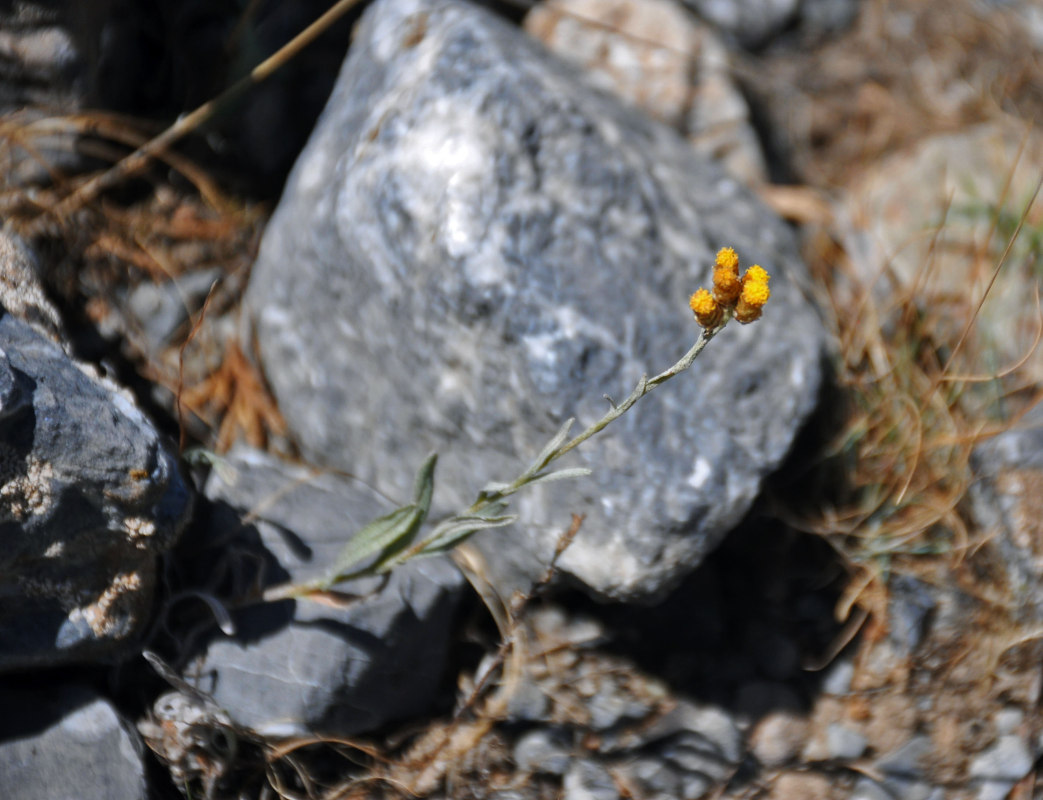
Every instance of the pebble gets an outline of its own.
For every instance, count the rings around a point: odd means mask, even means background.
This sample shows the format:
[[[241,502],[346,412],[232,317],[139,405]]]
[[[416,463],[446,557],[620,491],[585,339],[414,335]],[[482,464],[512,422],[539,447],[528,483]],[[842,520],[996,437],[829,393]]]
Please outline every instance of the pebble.
[[[867,738],[857,731],[843,725],[835,723],[828,725],[826,737],[830,759],[853,760],[861,757],[867,748]]]
[[[774,782],[767,796],[768,800],[829,800],[831,787],[829,779],[822,775],[811,773],[792,772],[780,775]]]
[[[876,768],[889,777],[901,780],[916,780],[922,777],[922,760],[931,754],[933,748],[929,737],[919,735],[912,738],[904,744],[879,759],[876,763]]]
[[[541,773],[562,776],[568,771],[571,759],[570,749],[563,737],[548,729],[536,729],[521,736],[515,744],[513,754],[515,762],[521,770],[530,773]]]
[[[995,724],[997,732],[1001,735],[1012,734],[1024,723],[1024,712],[1018,708],[1010,707],[1002,710],[995,715]]]
[[[850,659],[834,662],[826,672],[820,689],[824,694],[841,695],[846,694],[850,691],[854,672],[854,664]]]
[[[575,759],[564,778],[562,790],[562,800],[618,800],[619,794],[614,781],[608,771],[601,765],[587,759]]]
[[[995,743],[972,760],[969,771],[972,777],[990,783],[1009,783],[1008,789],[1027,774],[1033,765],[1033,757],[1025,741],[1019,736],[1009,734],[998,737]]]
[[[867,777],[859,778],[848,800],[894,800],[893,795],[879,783]]]
[[[791,761],[796,757],[808,736],[809,730],[809,722],[804,716],[785,711],[769,713],[756,724],[750,736],[750,747],[753,754],[761,764],[767,767],[777,767]]]

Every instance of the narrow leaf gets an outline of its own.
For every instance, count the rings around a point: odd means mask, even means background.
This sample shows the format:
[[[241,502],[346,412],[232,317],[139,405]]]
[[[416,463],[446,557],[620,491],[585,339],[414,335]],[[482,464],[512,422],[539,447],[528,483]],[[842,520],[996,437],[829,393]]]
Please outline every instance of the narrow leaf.
[[[431,504],[433,492],[434,473],[438,457],[436,453],[432,453],[422,464],[417,474],[414,485],[414,504],[421,512],[420,522],[426,519]]]
[[[376,570],[411,543],[427,516],[433,495],[434,472],[437,461],[437,454],[431,454],[423,463],[417,473],[414,484],[414,503],[400,508],[369,523],[352,538],[339,555],[328,585]],[[381,554],[372,568],[348,570],[376,553]]]
[[[575,468],[567,468],[535,476],[534,478],[527,482],[526,486],[531,486],[565,479],[569,479],[583,477],[590,475],[592,471],[589,468],[577,467]]]
[[[430,537],[424,541],[417,555],[430,555],[445,552],[465,540],[478,531],[488,529],[506,526],[512,523],[517,519],[516,515],[506,515],[495,517],[465,516],[451,518],[437,527]]]
[[[525,474],[527,476],[535,473],[544,468],[561,446],[566,442],[570,430],[576,419],[570,417],[562,426],[552,439],[546,444]]]
[[[411,504],[371,521],[355,534],[338,555],[331,573],[331,584],[343,579],[348,573],[349,568],[377,553],[393,547],[397,544],[404,546],[415,532],[422,520],[420,509],[415,505]]]

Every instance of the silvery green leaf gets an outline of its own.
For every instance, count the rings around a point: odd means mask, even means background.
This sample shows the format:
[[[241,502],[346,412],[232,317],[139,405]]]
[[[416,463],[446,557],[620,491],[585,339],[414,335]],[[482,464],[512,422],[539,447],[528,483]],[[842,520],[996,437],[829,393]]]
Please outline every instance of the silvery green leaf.
[[[518,518],[514,514],[493,517],[475,516],[457,516],[445,521],[434,530],[429,538],[424,541],[418,555],[431,555],[448,551],[480,530],[502,527],[512,523]]]
[[[358,532],[339,554],[332,575],[331,584],[354,577],[365,572],[381,571],[384,565],[412,542],[428,514],[433,494],[434,472],[437,461],[437,454],[431,454],[423,463],[417,473],[414,484],[414,503],[400,508],[369,523]],[[379,557],[371,567],[360,570],[348,570],[379,552]]]
[[[562,426],[554,437],[547,443],[525,474],[527,476],[535,473],[542,469],[552,459],[554,455],[566,441],[571,427],[576,420],[570,417]]]
[[[527,486],[532,486],[543,483],[566,479],[584,477],[590,475],[592,471],[589,468],[578,467],[574,468],[567,468],[539,475],[528,481]]]
[[[409,543],[424,518],[421,510],[414,503],[395,510],[370,522],[357,532],[339,553],[331,573],[330,584],[345,579],[353,574],[349,569],[375,554],[391,550],[396,552]]]
[[[414,488],[414,504],[421,511],[421,523],[425,519],[429,511],[433,493],[433,486],[434,472],[438,457],[436,453],[432,453],[422,464],[415,479]]]

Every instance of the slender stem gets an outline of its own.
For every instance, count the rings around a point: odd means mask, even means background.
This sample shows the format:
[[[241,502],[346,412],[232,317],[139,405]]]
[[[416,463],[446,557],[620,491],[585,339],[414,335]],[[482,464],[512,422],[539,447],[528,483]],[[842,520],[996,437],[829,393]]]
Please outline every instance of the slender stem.
[[[712,338],[721,331],[730,319],[730,314],[716,328],[704,330],[689,351],[676,363],[651,379],[643,376],[631,394],[619,405],[615,405],[601,418],[550,455],[545,464],[544,468],[602,430],[632,407],[639,399],[650,392],[656,387],[689,368]],[[518,477],[505,488],[497,492],[485,493],[468,509],[468,514],[478,514],[490,504],[514,493],[523,487],[537,476],[528,471]]]
[[[549,460],[552,461],[567,453],[603,429],[609,424],[628,410],[642,397],[649,393],[657,386],[690,367],[709,341],[723,328],[723,324],[712,330],[704,329],[699,338],[690,350],[674,365],[651,379],[643,376],[633,391],[622,404],[613,407],[600,419],[560,448]]]

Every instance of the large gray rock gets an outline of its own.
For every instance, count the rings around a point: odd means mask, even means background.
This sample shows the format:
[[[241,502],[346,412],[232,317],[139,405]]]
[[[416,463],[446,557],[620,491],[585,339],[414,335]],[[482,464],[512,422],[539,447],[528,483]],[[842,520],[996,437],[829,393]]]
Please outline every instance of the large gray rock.
[[[70,359],[58,345],[22,320],[0,309],[0,543],[0,594],[0,671],[88,659],[113,659],[126,650],[150,617],[157,556],[173,544],[189,509],[190,493],[178,472],[175,456],[167,450],[155,429],[129,398],[108,381]]]
[[[141,741],[110,703],[87,687],[72,685],[51,687],[47,690],[18,688],[9,685],[0,688],[0,796],[20,800],[138,800],[146,796],[145,771]]]
[[[431,705],[443,673],[454,611],[465,581],[446,558],[431,558],[399,567],[385,584],[372,578],[338,587],[363,599],[342,607],[306,600],[259,604],[234,612],[236,636],[214,634],[189,671],[213,676],[212,698],[237,723],[269,734],[288,735],[316,730],[346,734],[370,730],[389,721],[420,714]],[[387,502],[354,480],[289,464],[246,447],[234,450],[209,477],[204,493],[220,507],[211,520],[210,530],[219,540],[218,550],[203,556],[214,564],[223,559],[245,574],[263,564],[262,583],[307,582],[325,575],[352,534],[370,520],[391,510]],[[257,519],[233,537],[239,516],[250,513]]]
[[[523,524],[482,537],[492,577],[507,591],[536,576],[573,511],[587,514],[581,533],[562,560],[562,568],[596,593],[623,599],[662,593],[696,565],[750,507],[764,476],[779,464],[816,399],[824,337],[818,316],[796,285],[806,274],[791,232],[747,191],[669,130],[589,87],[577,74],[512,27],[466,2],[382,0],[368,9],[328,107],[292,175],[265,237],[243,305],[265,370],[290,429],[311,461],[342,467],[394,497],[408,497],[413,471],[431,449],[440,452],[434,504],[445,512],[469,503],[488,480],[511,480],[568,416],[588,424],[607,410],[604,394],[622,400],[644,372],[662,370],[685,352],[699,333],[685,304],[689,293],[707,281],[715,249],[732,244],[746,263],[759,262],[773,275],[773,298],[762,321],[747,327],[733,325],[712,343],[693,370],[657,392],[571,459],[596,469],[589,480],[545,485],[516,497]]]

